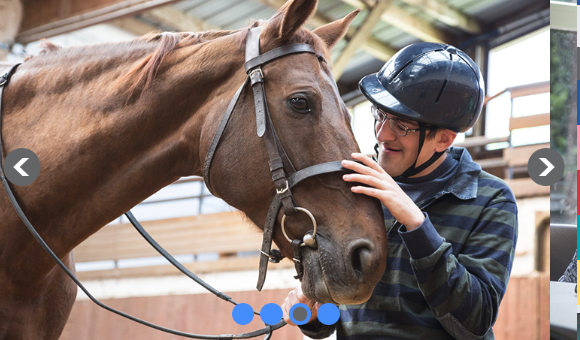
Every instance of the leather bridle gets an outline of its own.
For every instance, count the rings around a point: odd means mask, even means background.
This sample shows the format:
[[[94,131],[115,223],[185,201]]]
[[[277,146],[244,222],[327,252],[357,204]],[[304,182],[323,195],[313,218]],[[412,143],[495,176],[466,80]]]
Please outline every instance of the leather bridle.
[[[204,180],[210,192],[214,193],[209,177],[212,160],[229,119],[246,85],[250,82],[253,90],[258,136],[264,138],[268,152],[270,169],[276,190],[275,195],[268,210],[265,226],[263,232],[263,241],[261,251],[257,289],[261,290],[265,280],[268,262],[279,262],[283,257],[280,252],[271,249],[273,230],[280,208],[284,206],[284,216],[281,223],[282,232],[292,245],[297,274],[295,278],[301,280],[303,275],[301,247],[305,246],[316,248],[316,220],[309,211],[296,205],[291,189],[305,179],[324,174],[351,171],[342,167],[340,161],[317,164],[301,170],[296,170],[286,153],[277,135],[268,111],[264,88],[264,78],[261,66],[286,55],[302,53],[314,54],[318,59],[324,62],[324,58],[315,51],[313,47],[307,44],[294,44],[280,47],[263,54],[259,54],[259,38],[261,27],[256,27],[249,31],[246,43],[246,59],[245,68],[248,75],[245,81],[235,94],[228,106],[221,122],[212,141],[204,163]],[[240,339],[251,338],[266,334],[265,339],[270,339],[272,332],[286,324],[283,319],[275,325],[269,325],[262,329],[242,334],[203,335],[183,332],[163,327],[140,319],[106,305],[94,297],[47,245],[29,221],[20,207],[5,177],[3,166],[4,158],[2,152],[2,105],[3,91],[12,74],[20,64],[14,64],[0,79],[0,178],[12,205],[22,222],[41,246],[56,263],[78,286],[91,300],[101,307],[123,317],[161,331],[190,338],[205,339]],[[210,286],[182,265],[155,241],[143,228],[129,210],[125,215],[140,234],[164,257],[181,272],[221,299],[237,305],[232,298]],[[288,237],[284,228],[285,218],[299,211],[307,213],[313,222],[313,233],[307,232],[302,240],[292,240]]]
[[[262,71],[262,66],[274,60],[291,54],[308,53],[315,55],[320,62],[325,62],[324,57],[316,52],[310,44],[295,44],[279,47],[263,54],[259,52],[259,38],[261,27],[256,27],[249,31],[246,43],[246,62],[244,66],[248,76],[229,104],[209,148],[204,164],[204,181],[211,193],[215,195],[210,180],[210,170],[213,158],[231,114],[246,84],[250,81],[253,92],[257,127],[257,135],[264,138],[269,158],[269,165],[276,191],[268,211],[263,233],[257,290],[261,292],[266,276],[268,262],[278,263],[283,257],[279,251],[271,249],[273,232],[280,208],[284,206],[284,216],[281,223],[282,233],[290,241],[294,254],[293,258],[297,273],[295,277],[301,281],[303,274],[301,247],[306,246],[313,248],[317,248],[316,235],[316,221],[314,217],[307,209],[298,207],[291,190],[295,186],[304,179],[324,174],[351,171],[342,167],[340,161],[331,162],[314,165],[297,171],[285,151],[273,125],[268,109],[264,87],[264,75]],[[288,237],[284,227],[285,217],[295,215],[299,211],[306,213],[313,222],[313,233],[307,232],[301,240],[292,240]]]

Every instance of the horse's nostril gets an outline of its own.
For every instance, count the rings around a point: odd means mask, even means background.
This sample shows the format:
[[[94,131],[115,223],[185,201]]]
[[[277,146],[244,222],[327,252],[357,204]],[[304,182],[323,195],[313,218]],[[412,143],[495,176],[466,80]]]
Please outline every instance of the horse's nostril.
[[[350,256],[351,260],[351,264],[355,275],[358,279],[362,279],[365,274],[367,274],[369,268],[372,267],[372,253],[370,249],[372,246],[369,241],[363,240],[356,240],[351,246]]]

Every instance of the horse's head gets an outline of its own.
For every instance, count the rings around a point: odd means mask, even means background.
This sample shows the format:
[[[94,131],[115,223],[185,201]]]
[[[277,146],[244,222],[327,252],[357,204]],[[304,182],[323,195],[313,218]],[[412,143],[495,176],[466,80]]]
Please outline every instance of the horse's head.
[[[263,65],[266,96],[272,122],[291,161],[298,170],[317,164],[351,158],[350,154],[359,150],[350,126],[349,112],[341,99],[329,65],[324,59],[330,62],[330,48],[342,38],[358,10],[340,20],[330,23],[311,32],[302,27],[308,17],[315,12],[317,0],[294,0],[288,2],[264,25],[260,35],[260,52],[264,53],[278,47],[295,43],[307,43],[313,46],[322,58],[310,53],[292,54]],[[335,173],[309,178],[292,189],[297,205],[308,209],[314,216],[318,224],[316,248],[303,247],[304,276],[301,285],[307,297],[317,301],[345,304],[361,303],[367,301],[385,269],[387,243],[382,211],[379,202],[366,196],[353,194],[350,189],[351,185],[343,181],[340,174]],[[229,203],[242,211],[259,227],[264,225],[269,204],[275,194],[275,190],[268,164],[268,156],[263,138],[257,137],[253,95],[248,85],[235,109],[214,159],[212,167],[211,183],[216,193]],[[312,229],[312,223],[306,214],[298,213],[286,218],[285,229],[291,239],[300,239]],[[274,232],[274,241],[286,257],[292,258],[291,245],[281,232],[280,222],[284,213],[280,210]]]

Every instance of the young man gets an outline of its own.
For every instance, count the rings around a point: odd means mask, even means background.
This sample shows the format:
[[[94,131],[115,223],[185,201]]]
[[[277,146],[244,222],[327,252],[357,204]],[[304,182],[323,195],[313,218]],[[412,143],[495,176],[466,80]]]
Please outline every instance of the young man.
[[[299,289],[290,292],[283,306],[285,320],[291,323],[287,313],[292,305],[299,302],[309,305],[313,312],[310,322],[300,327],[304,334],[313,338],[325,338],[336,330],[338,339],[494,339],[492,327],[496,320],[500,303],[506,290],[514,257],[517,235],[517,209],[513,193],[503,181],[481,170],[465,149],[450,147],[458,132],[466,131],[474,125],[480,115],[484,100],[483,81],[477,65],[463,52],[451,46],[433,43],[420,43],[407,46],[389,60],[379,72],[365,77],[359,84],[361,91],[372,104],[378,147],[378,163],[361,154],[352,154],[353,159],[364,164],[344,160],[342,165],[357,172],[343,177],[345,181],[367,185],[351,187],[353,192],[377,198],[383,203],[388,244],[387,268],[369,301],[360,305],[340,305],[340,320],[333,326],[322,325],[315,317],[319,304],[306,298]]]

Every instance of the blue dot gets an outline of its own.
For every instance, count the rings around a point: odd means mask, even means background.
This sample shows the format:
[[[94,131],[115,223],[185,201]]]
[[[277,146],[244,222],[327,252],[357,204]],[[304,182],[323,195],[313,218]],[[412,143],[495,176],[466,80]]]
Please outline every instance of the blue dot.
[[[338,321],[340,314],[338,307],[330,303],[327,303],[320,306],[317,313],[317,317],[321,323],[325,324],[326,325],[330,325],[334,324]]]
[[[264,305],[260,311],[260,316],[263,322],[267,325],[274,325],[281,321],[283,314],[281,307],[274,303],[269,303],[265,305]]]
[[[237,305],[233,308],[232,315],[232,316],[235,322],[240,325],[247,325],[253,320],[254,314],[253,310],[251,306],[245,303],[242,303]]]
[[[292,322],[297,325],[301,325],[305,324],[309,321],[311,316],[311,312],[308,306],[302,303],[298,303],[294,305],[293,305],[290,310],[289,312],[289,316]]]

